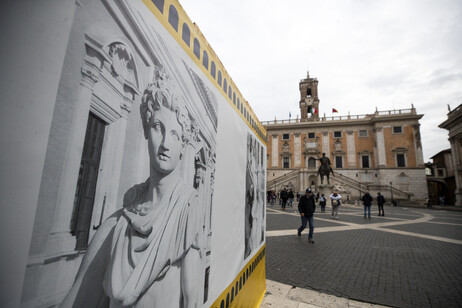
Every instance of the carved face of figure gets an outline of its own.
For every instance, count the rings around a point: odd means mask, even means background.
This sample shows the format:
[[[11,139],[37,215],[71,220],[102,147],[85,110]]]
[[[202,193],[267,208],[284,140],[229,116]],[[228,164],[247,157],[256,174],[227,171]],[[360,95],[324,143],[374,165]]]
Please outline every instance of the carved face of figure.
[[[182,156],[184,148],[182,140],[182,128],[177,119],[176,112],[162,106],[160,109],[155,111],[150,120],[148,130],[148,143],[150,158],[150,164],[151,168],[160,173],[166,175],[171,173],[178,166]]]

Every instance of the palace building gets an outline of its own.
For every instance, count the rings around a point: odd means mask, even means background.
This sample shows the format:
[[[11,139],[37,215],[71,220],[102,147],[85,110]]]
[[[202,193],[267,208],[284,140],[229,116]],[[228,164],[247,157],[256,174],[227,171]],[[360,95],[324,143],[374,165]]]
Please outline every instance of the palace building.
[[[369,114],[325,117],[320,115],[318,89],[318,79],[308,76],[299,82],[301,119],[277,120],[263,122],[267,130],[267,189],[279,191],[284,187],[302,191],[309,187],[317,191],[328,191],[336,189],[352,200],[360,197],[365,190],[369,190],[374,197],[377,192],[382,192],[387,200],[412,201],[423,201],[427,196],[426,176],[419,127],[419,121],[423,115],[417,113],[413,105],[410,109],[378,111]],[[334,173],[330,178],[330,185],[322,185],[317,173],[323,152],[330,159]]]

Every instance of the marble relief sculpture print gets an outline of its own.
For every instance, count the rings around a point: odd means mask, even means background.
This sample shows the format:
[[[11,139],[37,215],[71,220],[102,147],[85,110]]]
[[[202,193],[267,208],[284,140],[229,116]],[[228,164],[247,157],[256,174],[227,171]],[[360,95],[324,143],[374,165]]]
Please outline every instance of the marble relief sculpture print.
[[[213,168],[210,161],[214,159],[214,149],[210,145],[210,140],[206,148],[200,129],[181,96],[177,94],[175,81],[163,67],[155,67],[154,76],[142,95],[140,107],[141,120],[149,154],[149,176],[145,182],[134,185],[124,194],[123,208],[112,214],[100,227],[94,236],[82,261],[74,283],[60,306],[65,307],[117,307],[121,306],[140,307],[192,307],[201,306],[206,300],[204,287],[208,274],[206,255],[210,255],[210,221],[211,195],[213,191]],[[195,170],[191,180],[185,174],[188,170]],[[210,186],[204,189],[199,186],[205,183]],[[204,176],[207,172],[209,178],[204,181]],[[208,200],[208,204],[204,204],[204,200]]]
[[[245,217],[245,246],[244,259],[246,258],[263,242],[264,238],[265,223],[264,221],[265,215],[264,211],[265,207],[265,173],[263,157],[264,157],[263,148],[252,134],[248,133],[247,138],[247,157],[246,172]]]

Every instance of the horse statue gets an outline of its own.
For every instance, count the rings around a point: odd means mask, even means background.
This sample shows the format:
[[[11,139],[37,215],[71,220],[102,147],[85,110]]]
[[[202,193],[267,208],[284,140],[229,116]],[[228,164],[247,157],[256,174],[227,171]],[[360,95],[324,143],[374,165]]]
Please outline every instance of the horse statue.
[[[324,176],[328,177],[327,178],[327,183],[330,184],[329,177],[329,176],[331,172],[334,177],[334,173],[333,170],[331,166],[331,163],[329,158],[325,156],[325,153],[322,153],[322,157],[317,159],[321,161],[321,165],[318,170],[318,173],[316,173],[320,176],[321,180],[321,186],[323,183]]]

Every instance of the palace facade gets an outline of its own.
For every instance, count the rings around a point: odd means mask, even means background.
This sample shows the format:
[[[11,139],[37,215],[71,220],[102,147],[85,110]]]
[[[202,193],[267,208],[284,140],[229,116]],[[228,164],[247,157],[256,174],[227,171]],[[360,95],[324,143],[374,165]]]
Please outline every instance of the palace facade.
[[[279,191],[284,187],[302,191],[309,187],[316,191],[336,189],[351,199],[358,199],[365,190],[369,190],[374,197],[377,192],[382,192],[387,200],[412,201],[424,201],[427,196],[426,176],[420,135],[419,122],[423,115],[417,113],[413,105],[410,109],[377,111],[369,114],[326,117],[319,115],[318,79],[308,76],[299,82],[301,118],[289,120],[278,120],[262,122],[266,126],[268,136],[267,149],[267,189]],[[330,177],[330,185],[322,185],[317,173],[322,153],[329,157],[335,175]]]

